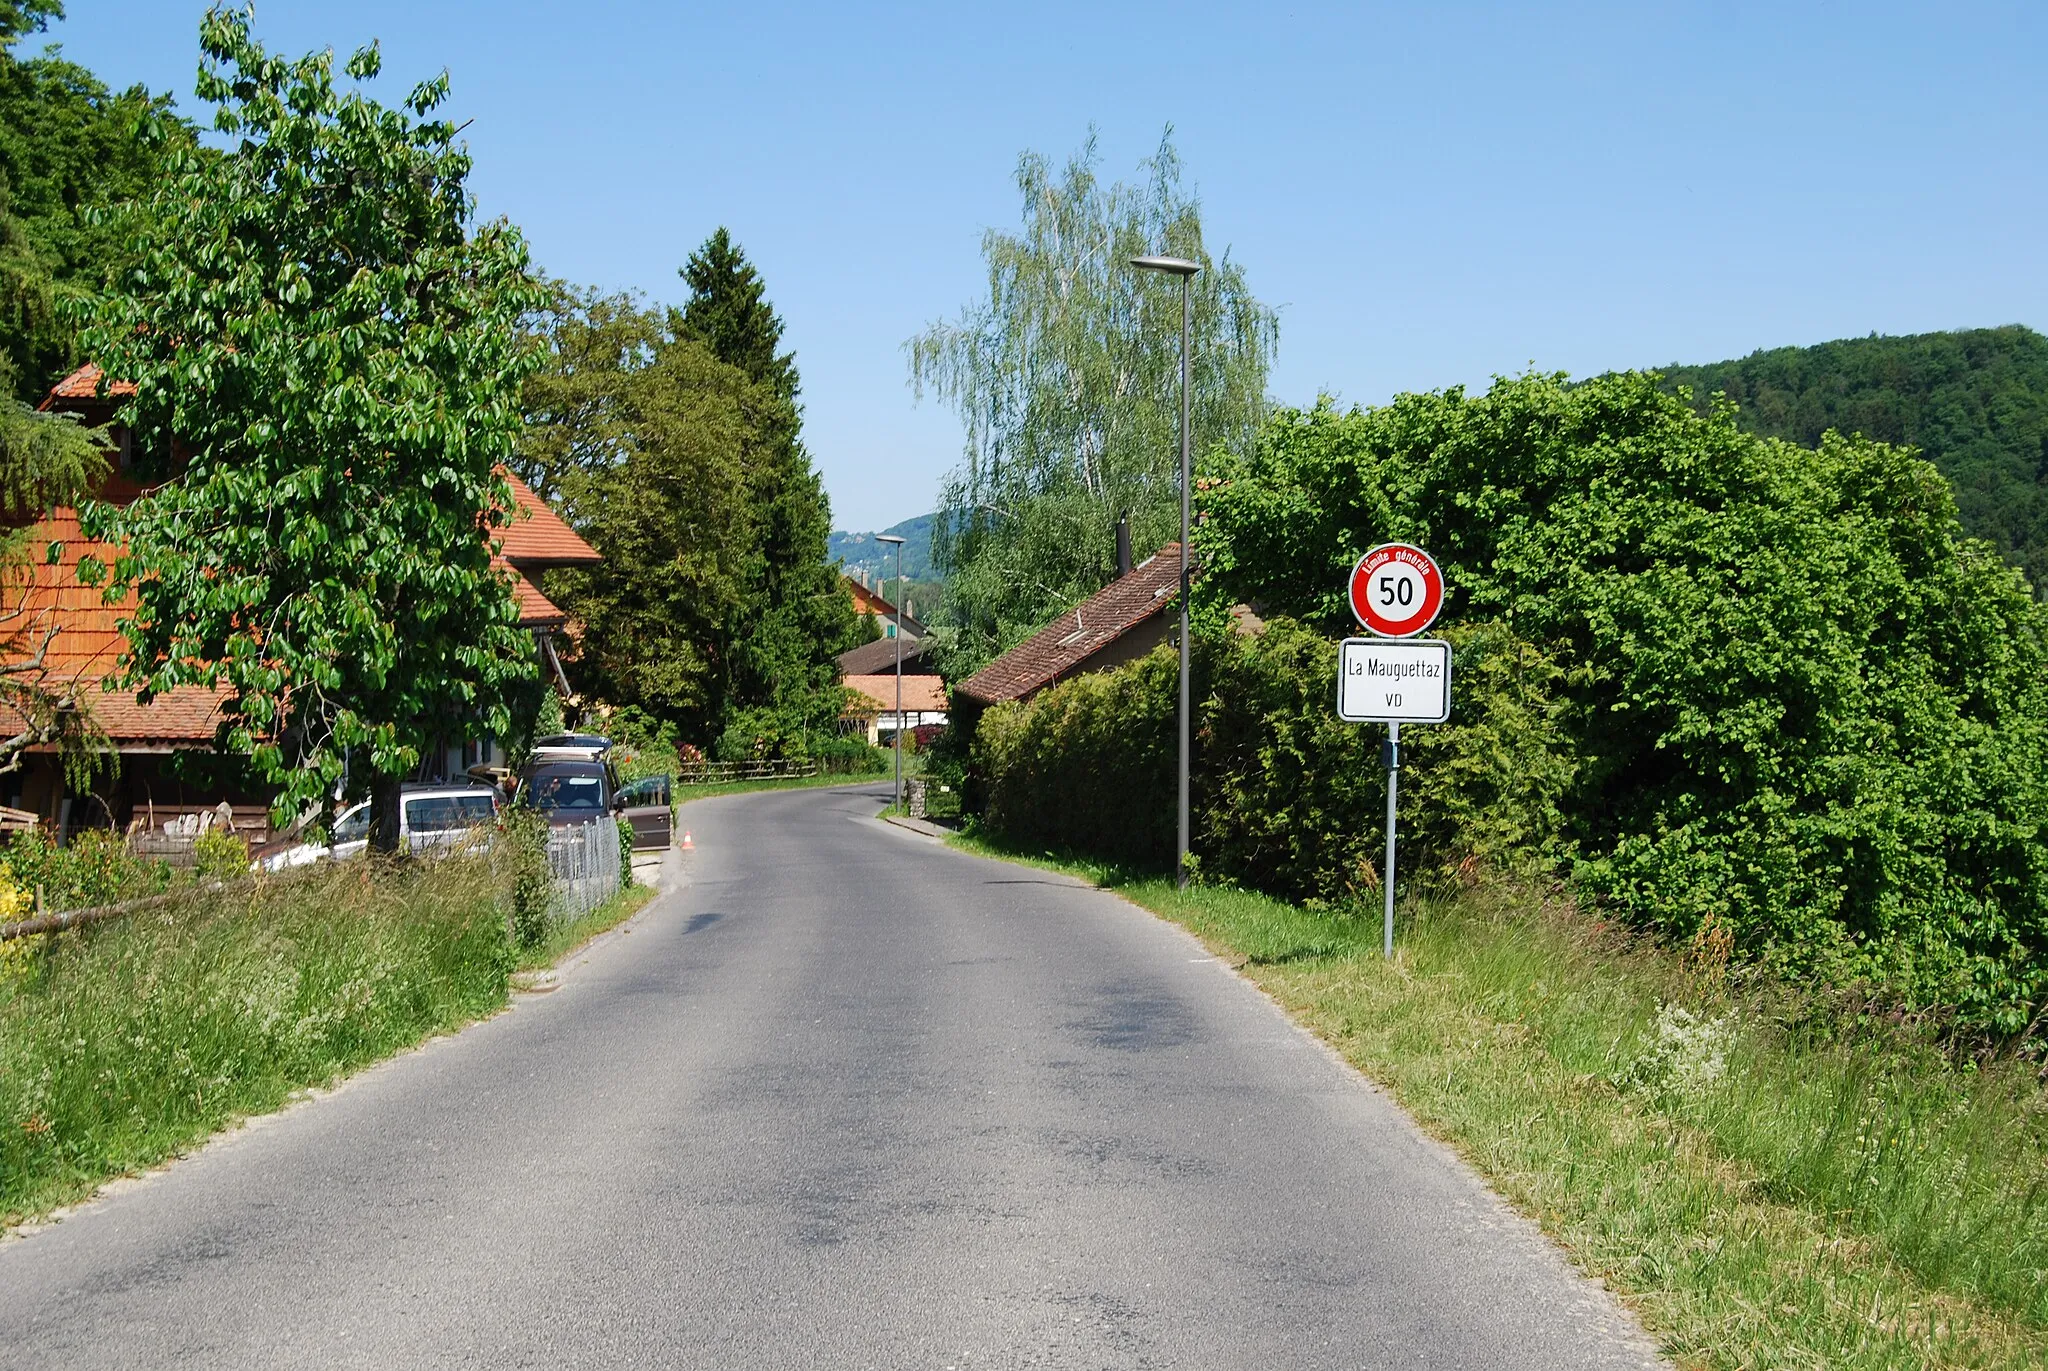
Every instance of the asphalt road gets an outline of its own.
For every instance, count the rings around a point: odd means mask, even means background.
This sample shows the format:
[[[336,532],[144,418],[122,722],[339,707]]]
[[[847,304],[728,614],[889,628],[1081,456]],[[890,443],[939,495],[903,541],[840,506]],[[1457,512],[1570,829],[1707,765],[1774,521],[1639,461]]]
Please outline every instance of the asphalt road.
[[[1631,1321],[1392,1107],[1187,936],[1108,895],[1030,869],[967,857],[875,819],[883,791],[743,795],[689,805],[687,882],[565,972],[560,988],[231,1137],[36,1234],[0,1244],[0,1366],[19,1367],[1249,1368],[1579,1368],[1657,1365]]]

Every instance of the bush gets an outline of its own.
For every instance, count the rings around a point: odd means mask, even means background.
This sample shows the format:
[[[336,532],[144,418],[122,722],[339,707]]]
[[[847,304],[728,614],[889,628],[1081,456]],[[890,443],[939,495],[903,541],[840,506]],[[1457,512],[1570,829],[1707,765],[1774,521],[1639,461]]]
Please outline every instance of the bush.
[[[1966,1023],[1999,1034],[2024,1030],[2048,989],[2048,618],[1992,549],[1962,536],[1948,484],[1909,452],[1832,434],[1814,451],[1743,435],[1725,408],[1702,417],[1647,376],[1622,374],[1571,386],[1553,376],[1499,382],[1487,396],[1407,395],[1376,411],[1278,413],[1250,458],[1230,463],[1204,493],[1204,595],[1214,604],[1245,600],[1333,637],[1348,627],[1341,587],[1357,554],[1390,537],[1422,542],[1445,564],[1451,627],[1511,634],[1542,742],[1503,717],[1490,727],[1537,750],[1546,767],[1531,839],[1571,866],[1585,890],[1634,921],[1685,939],[1710,919],[1723,921],[1744,948],[1795,974],[1870,981],[1911,1006],[1952,1006]],[[1469,835],[1494,811],[1484,802],[1452,821]],[[1474,717],[1464,679],[1454,708],[1461,727]],[[1418,754],[1451,731],[1417,729]],[[1511,834],[1478,835],[1463,845],[1499,844]]]
[[[622,890],[631,888],[636,884],[633,869],[635,835],[631,821],[620,817],[616,822],[620,853],[620,886]]]
[[[108,1176],[147,1168],[241,1115],[275,1109],[298,1087],[322,1083],[502,1005],[512,965],[501,902],[503,888],[485,856],[460,856],[430,862],[333,864],[213,891],[193,890],[161,908],[47,939],[25,974],[0,978],[0,1222],[70,1199]]]
[[[1334,714],[1337,644],[1278,617],[1259,635],[1197,640],[1193,655],[1196,722],[1192,768],[1192,846],[1203,873],[1301,902],[1342,904],[1378,891],[1384,848],[1383,730],[1342,722]],[[972,762],[984,825],[1007,840],[1152,868],[1170,866],[1173,850],[1178,658],[1169,645],[1136,664],[1063,682],[1023,704],[998,705],[980,718]],[[1554,691],[1560,673],[1545,655],[1498,624],[1452,630],[1459,722],[1407,731],[1400,794],[1403,868],[1452,867],[1474,858],[1512,868],[1557,852],[1562,821],[1558,804],[1573,775]]]
[[[835,736],[811,744],[810,755],[819,762],[821,771],[827,774],[871,775],[889,769],[890,755],[887,750],[870,745],[863,736]]]
[[[247,875],[251,866],[246,842],[229,827],[212,827],[198,835],[193,848],[196,874],[201,880],[227,880]]]
[[[172,872],[167,863],[136,859],[119,835],[101,829],[78,832],[66,848],[55,847],[41,831],[33,830],[11,836],[3,852],[14,880],[32,893],[40,891],[43,908],[49,912],[100,906],[162,892],[172,884]]]
[[[542,814],[526,804],[509,807],[503,814],[505,841],[501,847],[507,866],[506,880],[509,896],[509,922],[512,935],[518,946],[529,950],[540,946],[547,936],[553,899],[553,878],[548,859],[549,824]]]
[[[1173,805],[1176,763],[1177,655],[1165,648],[1121,670],[1078,676],[1028,700],[989,707],[975,727],[970,764],[976,776],[982,821],[994,832],[1021,845],[1087,853],[1140,866],[1170,865],[1177,836]]]

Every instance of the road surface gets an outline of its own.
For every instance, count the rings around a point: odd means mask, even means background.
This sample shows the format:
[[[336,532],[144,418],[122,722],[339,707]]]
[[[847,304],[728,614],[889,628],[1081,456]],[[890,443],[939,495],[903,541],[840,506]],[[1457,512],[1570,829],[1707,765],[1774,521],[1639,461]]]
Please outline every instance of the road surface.
[[[683,884],[565,971],[559,988],[235,1135],[42,1231],[0,1245],[0,1367],[152,1367],[1193,1368],[1642,1368],[1658,1363],[1633,1323],[1394,1109],[1178,929],[1065,878],[967,856],[876,819],[885,791],[781,791],[698,802],[683,812],[696,841]]]

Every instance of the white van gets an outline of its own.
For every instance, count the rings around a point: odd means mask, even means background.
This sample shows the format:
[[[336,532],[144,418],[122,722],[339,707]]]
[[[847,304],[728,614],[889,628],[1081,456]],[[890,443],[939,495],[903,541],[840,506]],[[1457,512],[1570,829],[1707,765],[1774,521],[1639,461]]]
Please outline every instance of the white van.
[[[403,849],[415,853],[453,846],[478,827],[496,823],[499,793],[494,787],[470,783],[408,783],[401,788],[400,842]],[[343,860],[359,856],[366,850],[371,817],[371,805],[364,801],[344,811],[336,818],[331,845],[302,843],[267,856],[256,864],[271,872],[303,865],[324,858]]]

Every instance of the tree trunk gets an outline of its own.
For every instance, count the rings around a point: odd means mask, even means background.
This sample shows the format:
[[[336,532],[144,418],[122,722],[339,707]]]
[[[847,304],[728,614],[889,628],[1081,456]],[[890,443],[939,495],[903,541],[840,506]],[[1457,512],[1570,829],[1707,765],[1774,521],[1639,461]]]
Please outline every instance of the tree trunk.
[[[371,819],[368,846],[372,853],[392,855],[400,851],[401,778],[379,774],[371,782]]]

